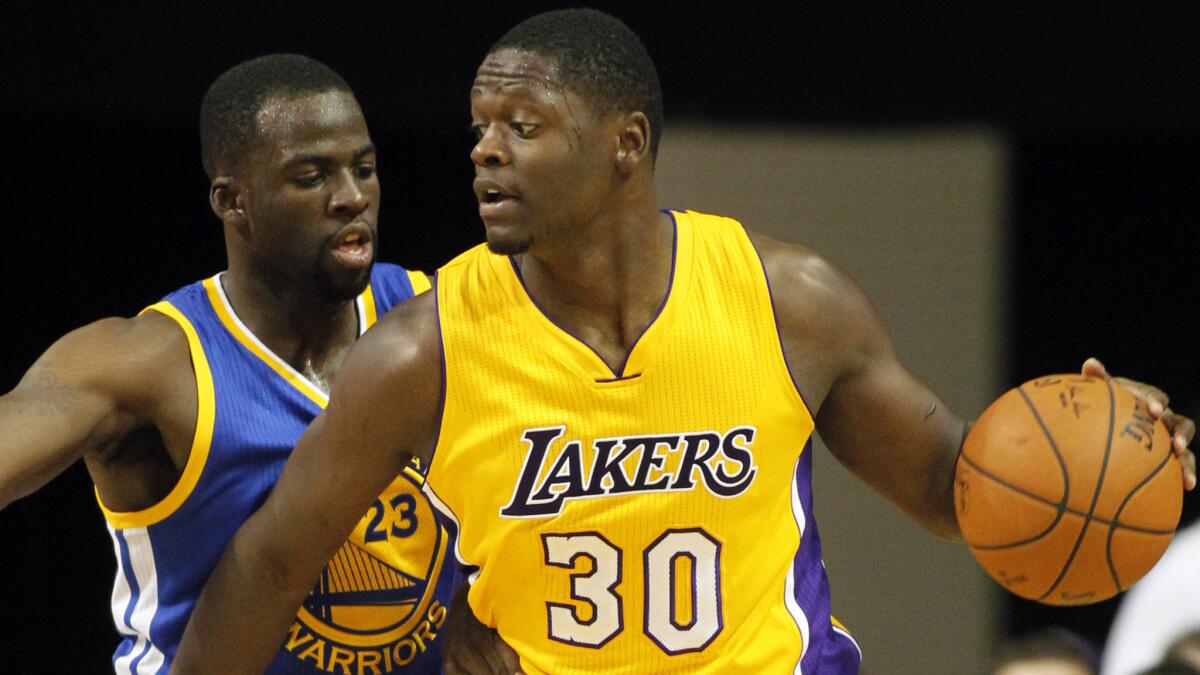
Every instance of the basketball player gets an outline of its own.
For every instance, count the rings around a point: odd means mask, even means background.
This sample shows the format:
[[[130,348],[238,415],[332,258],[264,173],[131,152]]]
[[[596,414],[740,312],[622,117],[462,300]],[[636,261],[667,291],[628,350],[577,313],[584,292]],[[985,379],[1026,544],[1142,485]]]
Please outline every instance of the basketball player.
[[[201,143],[212,208],[224,226],[229,270],[177,290],[133,319],[108,318],[69,333],[40,357],[14,390],[0,398],[0,507],[35,490],[79,458],[85,459],[112,536],[118,569],[111,608],[122,640],[113,657],[117,673],[166,673],[199,591],[236,528],[263,502],[301,432],[320,411],[352,342],[389,308],[430,286],[424,275],[374,261],[380,193],[375,151],[359,106],[346,81],[321,63],[297,55],[271,55],[243,63],[224,73],[208,91],[201,106]],[[274,639],[271,673],[384,672],[440,673],[440,633],[455,575],[443,561],[448,539],[419,488],[423,480],[414,467],[402,462],[362,509],[356,530],[326,557],[330,563],[292,621],[285,641]]]
[[[1003,645],[993,659],[992,675],[1096,675],[1098,658],[1095,648],[1082,638],[1068,631],[1057,628],[1047,628],[1012,640]]]
[[[655,68],[637,37],[623,23],[593,10],[568,10],[534,16],[503,36],[483,59],[470,93],[476,194],[488,241],[440,269],[435,291],[398,307],[353,348],[327,408],[301,439],[272,495],[235,537],[199,601],[175,667],[179,673],[255,672],[264,665],[313,579],[372,496],[414,454],[430,464],[426,491],[458,525],[457,556],[474,568],[468,600],[473,614],[515,650],[525,673],[851,673],[859,670],[859,647],[831,614],[810,492],[812,432],[818,431],[843,464],[938,536],[956,537],[951,478],[966,425],[899,364],[873,307],[851,280],[809,250],[752,234],[731,218],[656,208],[653,169],[663,112]],[[1161,408],[1193,480],[1189,422]]]

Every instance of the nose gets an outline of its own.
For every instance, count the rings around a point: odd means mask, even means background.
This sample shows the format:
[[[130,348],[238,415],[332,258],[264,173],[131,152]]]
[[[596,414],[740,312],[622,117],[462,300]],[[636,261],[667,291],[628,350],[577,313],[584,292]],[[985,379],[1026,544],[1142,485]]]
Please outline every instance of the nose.
[[[497,129],[499,125],[492,124],[487,126],[483,135],[478,139],[471,152],[471,159],[479,167],[493,167],[507,165],[510,160],[508,148]]]
[[[337,187],[330,196],[328,208],[332,215],[352,219],[364,211],[370,205],[370,195],[368,189],[348,170],[341,172]]]

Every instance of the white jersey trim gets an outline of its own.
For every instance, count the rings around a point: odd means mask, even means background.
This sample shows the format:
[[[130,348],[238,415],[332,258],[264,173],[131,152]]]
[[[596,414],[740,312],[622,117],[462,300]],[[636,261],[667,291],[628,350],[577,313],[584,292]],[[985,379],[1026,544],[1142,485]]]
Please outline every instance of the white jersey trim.
[[[329,392],[316,384],[299,372],[265,345],[244,323],[234,309],[224,289],[222,279],[226,272],[221,272],[214,276],[214,286],[221,302],[228,315],[247,340],[251,341],[274,366],[283,370],[298,381],[302,382],[323,398],[319,403],[323,408],[328,402]],[[356,313],[361,305],[355,303]],[[360,318],[358,323],[361,328],[362,323]]]
[[[795,589],[796,583],[794,563],[788,565],[788,570],[785,580],[785,590],[784,599],[786,607],[796,623],[802,640],[802,649],[793,671],[794,675],[802,675],[801,663],[809,648],[810,634],[809,620],[795,598]],[[801,460],[797,458],[790,489],[792,511],[799,533],[797,555],[802,544],[807,525],[795,478]]]
[[[117,572],[112,599],[112,611],[118,632],[128,637],[136,637],[133,648],[126,654],[114,660],[114,670],[117,675],[152,675],[160,670],[166,662],[165,654],[154,645],[150,638],[150,629],[158,608],[157,577],[152,545],[146,528],[129,528],[118,531],[109,526],[117,562]],[[137,589],[136,598],[134,592],[135,585]],[[126,556],[130,562],[126,566]]]

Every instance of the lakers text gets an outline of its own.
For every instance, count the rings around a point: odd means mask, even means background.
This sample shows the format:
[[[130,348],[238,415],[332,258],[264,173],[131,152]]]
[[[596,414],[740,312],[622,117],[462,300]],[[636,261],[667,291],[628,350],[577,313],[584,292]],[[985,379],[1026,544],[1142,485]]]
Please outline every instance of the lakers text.
[[[528,446],[522,470],[510,502],[499,511],[504,517],[536,517],[560,513],[565,500],[602,497],[636,493],[692,490],[699,484],[719,497],[733,497],[745,491],[753,481],[757,471],[751,450],[756,430],[748,426],[737,427],[723,433],[713,431],[621,437],[598,439],[591,444],[594,457],[588,470],[585,466],[582,442],[575,440],[567,442],[552,460],[552,447],[566,432],[565,426],[525,430],[522,439]]]

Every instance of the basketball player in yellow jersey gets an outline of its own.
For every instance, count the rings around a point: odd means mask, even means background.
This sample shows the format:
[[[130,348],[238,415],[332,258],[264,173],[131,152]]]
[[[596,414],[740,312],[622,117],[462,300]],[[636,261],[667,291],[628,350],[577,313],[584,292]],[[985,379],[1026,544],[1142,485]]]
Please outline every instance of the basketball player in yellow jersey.
[[[809,492],[810,439],[815,428],[844,465],[939,537],[957,537],[952,495],[954,463],[966,425],[902,367],[872,306],[852,280],[810,251],[747,232],[730,218],[656,209],[653,167],[663,115],[654,67],[641,43],[623,23],[590,9],[533,16],[500,39],[480,65],[470,94],[475,184],[488,241],[440,270],[435,291],[402,305],[354,347],[327,409],[305,433],[269,500],[235,537],[196,607],[176,665],[177,673],[254,672],[265,663],[319,569],[386,479],[413,454],[431,462],[427,491],[459,525],[458,557],[477,568],[468,595],[470,614],[512,646],[525,673],[852,673],[858,670],[858,651],[847,631],[831,617]],[[1192,422],[1169,411],[1161,393],[1130,383],[1152,398],[1151,408],[1171,427],[1189,488],[1195,483]],[[448,672],[510,671],[484,641],[472,636],[469,649],[448,643]],[[1103,375],[1102,365],[1089,361],[1084,371]]]

